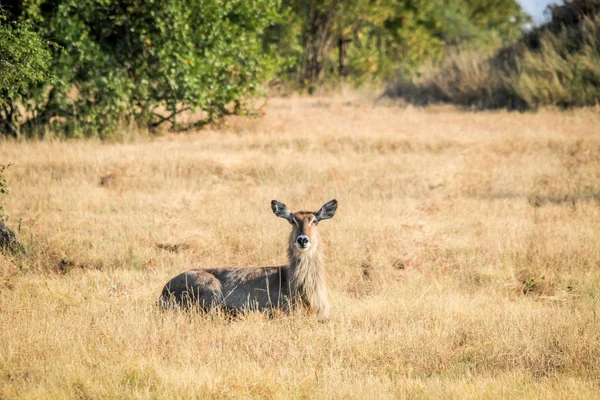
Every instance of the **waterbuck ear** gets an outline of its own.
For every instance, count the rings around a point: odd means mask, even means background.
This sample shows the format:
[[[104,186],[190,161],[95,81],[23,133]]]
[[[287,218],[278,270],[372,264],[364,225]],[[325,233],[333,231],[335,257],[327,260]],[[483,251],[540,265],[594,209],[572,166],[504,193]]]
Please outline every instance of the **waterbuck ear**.
[[[272,199],[271,203],[271,207],[274,213],[274,214],[291,222],[291,212],[288,210],[286,205],[278,201]]]
[[[319,221],[332,218],[334,216],[337,209],[337,200],[333,199],[322,206],[320,210],[316,213],[316,217]]]

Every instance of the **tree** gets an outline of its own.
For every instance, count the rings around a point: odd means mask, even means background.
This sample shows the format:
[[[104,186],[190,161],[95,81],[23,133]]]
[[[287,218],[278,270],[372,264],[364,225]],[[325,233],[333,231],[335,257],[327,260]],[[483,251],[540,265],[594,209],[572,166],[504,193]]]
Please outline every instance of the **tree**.
[[[297,76],[301,84],[310,90],[327,78],[344,79],[348,76],[358,82],[372,78],[383,79],[399,70],[414,71],[425,63],[440,61],[449,47],[471,47],[476,46],[495,47],[518,38],[527,19],[516,0],[481,0],[477,1],[455,0],[345,0],[341,1],[325,0],[294,1],[284,0],[283,5],[284,14],[288,15],[284,23],[273,28],[278,34],[279,42],[274,41],[272,36],[267,35],[266,40],[277,47],[282,54],[292,60],[287,72]]]
[[[273,57],[262,49],[262,34],[277,16],[278,0],[231,1],[207,0],[30,0],[21,4],[21,20],[29,21],[38,28],[38,33],[58,44],[53,48],[51,70],[59,79],[49,85],[41,85],[27,93],[31,118],[22,125],[31,131],[50,125],[68,136],[87,135],[105,135],[116,129],[120,123],[134,121],[139,125],[151,128],[167,123],[176,130],[216,120],[229,113],[245,113],[244,99],[259,93],[260,83],[274,68]],[[203,117],[189,124],[182,124],[177,118],[182,112],[200,110]]]
[[[19,129],[23,116],[22,109],[18,104],[34,85],[46,83],[50,77],[49,73],[50,53],[48,44],[37,34],[33,32],[29,24],[18,24],[14,22],[8,22],[8,17],[0,12],[0,134],[15,136],[19,135]]]
[[[356,33],[368,25],[381,25],[393,9],[391,0],[317,0],[301,1],[284,0],[282,7],[282,12],[285,17],[283,21],[271,28],[266,37],[266,41],[278,49],[279,54],[291,60],[289,70],[294,70],[301,85],[307,87],[311,90],[323,80],[326,67],[333,65],[343,79],[348,74],[347,55],[347,47]],[[338,50],[337,64],[330,62],[333,58],[332,53],[334,49]]]

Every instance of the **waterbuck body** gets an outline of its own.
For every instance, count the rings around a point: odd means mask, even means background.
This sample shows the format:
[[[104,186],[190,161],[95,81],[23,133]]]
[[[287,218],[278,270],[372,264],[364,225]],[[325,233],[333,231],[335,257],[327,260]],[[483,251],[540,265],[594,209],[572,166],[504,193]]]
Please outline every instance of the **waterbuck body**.
[[[291,213],[283,203],[273,200],[270,205],[276,215],[287,220],[292,226],[288,248],[288,265],[267,267],[192,269],[173,278],[166,284],[158,301],[159,305],[169,308],[184,308],[197,307],[203,310],[222,308],[227,310],[244,311],[258,311],[278,309],[288,312],[301,307],[321,318],[328,317],[329,305],[327,298],[326,280],[317,226],[320,221],[333,217],[337,208],[337,201],[333,200],[327,203],[317,212],[301,212]]]

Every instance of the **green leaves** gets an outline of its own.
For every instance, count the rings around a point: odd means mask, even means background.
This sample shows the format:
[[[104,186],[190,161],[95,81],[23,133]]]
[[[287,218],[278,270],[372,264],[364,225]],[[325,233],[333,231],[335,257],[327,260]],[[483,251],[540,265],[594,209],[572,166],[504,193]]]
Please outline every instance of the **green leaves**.
[[[28,100],[35,98],[30,126],[47,126],[51,115],[58,115],[53,126],[67,136],[107,136],[123,123],[134,121],[139,125],[152,128],[168,122],[174,130],[188,127],[177,123],[176,116],[184,110],[202,110],[210,122],[235,111],[231,106],[247,97],[257,95],[260,84],[272,71],[275,58],[262,48],[262,34],[277,16],[278,0],[257,0],[250,2],[239,0],[170,0],[158,2],[142,2],[134,0],[33,0],[24,4],[24,15],[39,27],[40,33],[56,42],[60,46],[53,49],[51,70],[62,79],[51,87],[56,91],[53,101],[47,96],[48,88],[42,84],[28,93]]]
[[[529,21],[516,0],[482,0],[478,1],[452,0],[345,0],[341,1],[323,0],[297,1],[285,0],[282,13],[283,19],[270,29],[265,38],[265,46],[275,46],[279,55],[285,57],[284,70],[288,79],[298,80],[302,86],[312,86],[348,75],[349,79],[357,84],[375,80],[385,80],[400,72],[413,73],[425,64],[441,62],[451,47],[471,48],[478,47],[497,48],[505,42],[511,42],[520,37],[524,23]]]
[[[29,0],[18,7],[20,14],[10,16],[16,23],[0,25],[0,132],[31,135],[49,128],[65,136],[108,136],[123,124],[134,122],[139,126],[153,128],[166,123],[175,131],[219,119],[228,114],[245,113],[244,100],[260,94],[261,84],[276,72],[311,89],[324,82],[347,78],[355,84],[388,79],[400,72],[413,73],[425,64],[440,62],[453,46],[497,46],[501,41],[514,40],[526,19],[516,0],[449,1],[441,0],[343,0],[282,1],[278,0],[176,0],[154,1],[124,0]],[[176,117],[184,111],[202,111],[202,120],[183,125]],[[587,75],[593,67],[581,72]]]
[[[17,102],[21,101],[33,85],[47,82],[51,77],[49,73],[50,55],[48,43],[42,40],[39,35],[32,31],[30,24],[20,24],[5,22],[3,17],[0,13],[0,134],[18,135],[22,112],[17,106]]]

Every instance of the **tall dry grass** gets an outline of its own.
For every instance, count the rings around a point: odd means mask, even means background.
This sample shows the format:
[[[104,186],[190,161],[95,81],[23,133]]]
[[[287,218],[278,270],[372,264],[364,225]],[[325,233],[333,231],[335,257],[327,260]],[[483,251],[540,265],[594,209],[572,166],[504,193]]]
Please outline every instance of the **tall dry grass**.
[[[472,114],[443,108],[401,109],[355,99],[297,98],[271,101],[262,120],[233,119],[228,127],[184,136],[171,136],[120,143],[86,141],[0,142],[0,163],[15,162],[6,175],[13,190],[6,203],[14,230],[22,219],[20,236],[31,252],[28,258],[0,258],[0,398],[501,398],[598,398],[600,394],[600,130],[600,116],[591,110],[521,114],[502,112]],[[231,320],[219,315],[161,312],[154,306],[163,284],[173,275],[192,267],[216,266],[273,265],[284,263],[288,225],[270,212],[270,199],[282,200],[291,208],[313,209],[335,196],[340,204],[336,217],[320,225],[330,277],[332,318],[323,324],[302,315],[272,318],[257,314]]]
[[[446,102],[481,109],[497,108],[520,109],[535,109],[542,106],[575,107],[600,105],[600,0],[574,0],[552,8],[552,21],[524,34],[520,40],[502,49],[493,56],[486,50],[462,51],[450,55],[441,65],[424,69],[418,78],[403,77],[386,91],[388,95],[398,97],[415,104]]]

